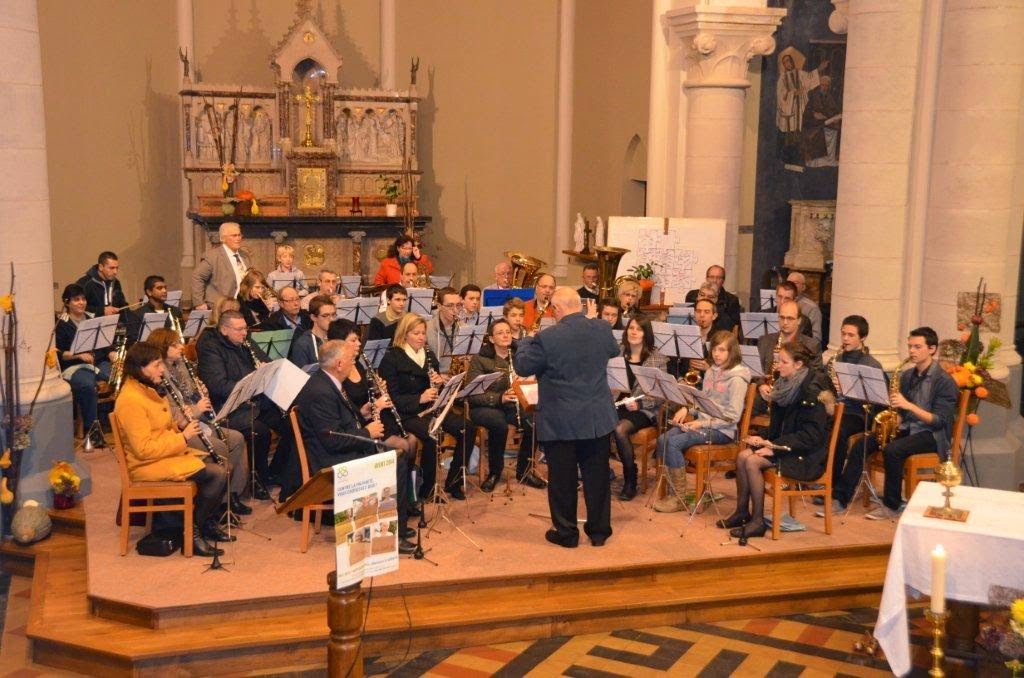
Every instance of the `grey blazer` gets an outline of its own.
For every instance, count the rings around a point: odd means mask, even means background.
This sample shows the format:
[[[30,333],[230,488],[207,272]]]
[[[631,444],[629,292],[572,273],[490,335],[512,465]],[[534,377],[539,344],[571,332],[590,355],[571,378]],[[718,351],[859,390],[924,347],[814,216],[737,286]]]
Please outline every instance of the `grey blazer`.
[[[222,244],[207,250],[194,270],[192,281],[192,302],[194,307],[206,303],[213,304],[225,297],[235,297],[237,293],[237,283],[234,271],[236,266],[228,257]],[[246,269],[252,268],[251,260],[239,249],[239,255]]]

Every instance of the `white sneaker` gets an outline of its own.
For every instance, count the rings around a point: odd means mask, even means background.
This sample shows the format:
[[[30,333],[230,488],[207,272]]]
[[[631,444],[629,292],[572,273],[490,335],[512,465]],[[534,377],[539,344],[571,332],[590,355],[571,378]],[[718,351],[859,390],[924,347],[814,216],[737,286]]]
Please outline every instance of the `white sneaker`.
[[[831,507],[833,515],[840,513],[846,510],[846,506],[841,503],[838,499],[833,499]],[[825,513],[824,509],[816,511],[815,516],[821,518],[825,518]]]
[[[868,520],[881,521],[889,520],[894,521],[898,519],[900,515],[899,511],[894,511],[883,504],[869,513],[865,516]]]

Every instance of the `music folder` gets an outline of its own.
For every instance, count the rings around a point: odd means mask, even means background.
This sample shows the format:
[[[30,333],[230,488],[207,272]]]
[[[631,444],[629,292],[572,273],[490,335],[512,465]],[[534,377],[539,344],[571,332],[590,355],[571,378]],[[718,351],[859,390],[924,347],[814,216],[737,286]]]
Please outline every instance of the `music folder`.
[[[120,315],[115,315],[99,316],[85,319],[78,325],[70,350],[74,354],[89,352],[112,346],[114,342]]]
[[[746,339],[756,339],[764,335],[779,332],[778,314],[773,312],[771,313],[741,313],[741,320],[742,336]]]
[[[432,313],[432,303],[434,294],[434,290],[427,288],[408,288],[408,311],[429,319]]]
[[[207,323],[212,313],[212,310],[197,310],[193,309],[190,313],[182,329],[183,338],[191,338],[197,335]]]
[[[140,331],[139,341],[145,341],[153,330],[166,327],[170,318],[170,312],[153,312],[151,313],[145,313]]]
[[[308,379],[310,375],[286,359],[279,359],[264,364],[238,381],[235,385],[224,404],[217,413],[217,419],[224,419],[244,403],[260,395],[265,395],[283,411],[288,409]]]
[[[886,406],[890,404],[888,382],[883,371],[877,367],[836,361],[832,363],[839,382],[840,395],[844,398]]]

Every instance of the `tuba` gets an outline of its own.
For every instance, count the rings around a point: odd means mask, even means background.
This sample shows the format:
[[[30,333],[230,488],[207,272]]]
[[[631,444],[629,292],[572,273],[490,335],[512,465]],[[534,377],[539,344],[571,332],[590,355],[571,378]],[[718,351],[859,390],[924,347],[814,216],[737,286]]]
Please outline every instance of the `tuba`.
[[[876,438],[880,450],[884,451],[886,447],[896,436],[899,425],[899,418],[898,411],[891,406],[875,415],[871,432]],[[901,371],[911,359],[907,358],[894,369],[889,382],[889,388],[890,402],[892,397],[900,392],[899,384]]]
[[[595,248],[599,278],[599,290],[598,295],[602,299],[611,297],[618,282],[616,275],[621,258],[631,250],[615,247],[602,246]]]
[[[532,287],[539,276],[540,271],[547,263],[534,257],[525,254],[521,252],[510,251],[506,251],[505,255],[510,261],[513,268],[510,283],[512,287],[519,288]]]

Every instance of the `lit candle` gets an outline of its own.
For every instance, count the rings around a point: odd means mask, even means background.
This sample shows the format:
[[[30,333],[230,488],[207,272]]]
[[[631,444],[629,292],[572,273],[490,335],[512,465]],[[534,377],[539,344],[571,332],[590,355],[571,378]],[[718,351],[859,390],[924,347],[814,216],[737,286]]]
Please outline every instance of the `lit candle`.
[[[933,613],[941,614],[945,612],[945,583],[947,554],[943,546],[939,543],[931,553],[932,563],[931,595],[930,608]]]

